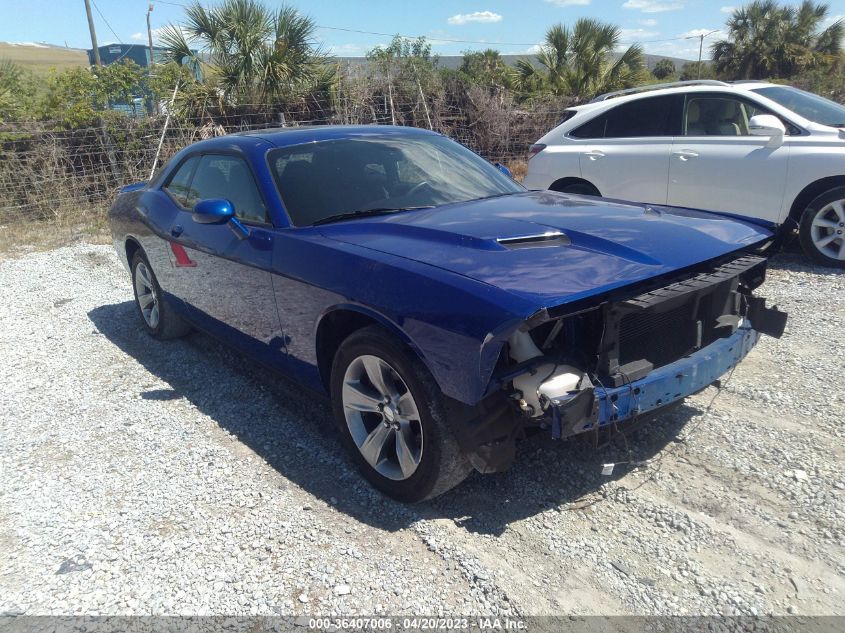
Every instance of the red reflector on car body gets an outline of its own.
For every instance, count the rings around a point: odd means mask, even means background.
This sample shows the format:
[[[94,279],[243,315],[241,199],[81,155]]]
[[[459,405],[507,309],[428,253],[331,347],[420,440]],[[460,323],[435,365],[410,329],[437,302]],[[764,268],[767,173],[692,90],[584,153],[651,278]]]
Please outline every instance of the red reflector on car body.
[[[536,155],[541,151],[546,148],[546,144],[532,144],[529,149],[529,159]]]

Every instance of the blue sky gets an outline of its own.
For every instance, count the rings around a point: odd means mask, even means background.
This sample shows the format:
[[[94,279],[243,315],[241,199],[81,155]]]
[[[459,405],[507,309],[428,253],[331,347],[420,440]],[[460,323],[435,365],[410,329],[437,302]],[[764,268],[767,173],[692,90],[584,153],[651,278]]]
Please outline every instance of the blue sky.
[[[293,0],[287,2],[314,18],[319,25],[318,36],[325,48],[339,55],[358,56],[375,46],[389,41],[389,36],[346,31],[342,29],[414,36],[423,35],[432,40],[434,52],[443,55],[458,54],[467,49],[484,49],[486,42],[504,53],[529,53],[542,39],[546,28],[559,22],[572,24],[578,17],[588,16],[617,24],[622,30],[624,43],[641,42],[646,52],[694,59],[698,53],[698,34],[722,28],[736,2],[729,0],[463,0]],[[44,42],[82,48],[90,47],[83,0],[0,0],[3,18],[0,22],[0,42]],[[148,0],[93,0],[95,23],[100,44],[121,41],[125,43],[146,42],[145,19]],[[155,1],[151,20],[153,28],[180,20],[186,0]],[[835,0],[828,3],[833,16],[845,16],[845,0]],[[705,58],[707,44],[720,36],[718,32],[705,39]],[[281,6],[278,0],[264,0],[270,6]],[[202,4],[215,4],[214,0]]]

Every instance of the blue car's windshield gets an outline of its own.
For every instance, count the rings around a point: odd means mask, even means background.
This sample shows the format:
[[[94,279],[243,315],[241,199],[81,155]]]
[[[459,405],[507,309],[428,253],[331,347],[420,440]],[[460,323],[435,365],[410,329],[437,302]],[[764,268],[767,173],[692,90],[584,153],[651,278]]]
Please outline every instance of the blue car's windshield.
[[[787,108],[813,122],[834,127],[845,127],[845,107],[823,97],[794,88],[786,86],[774,86],[758,88],[756,92]]]
[[[269,163],[286,209],[294,226],[307,226],[339,215],[378,210],[428,207],[524,191],[522,187],[495,167],[459,144],[444,137],[431,135],[407,136],[373,136],[316,142],[272,150],[269,154]]]

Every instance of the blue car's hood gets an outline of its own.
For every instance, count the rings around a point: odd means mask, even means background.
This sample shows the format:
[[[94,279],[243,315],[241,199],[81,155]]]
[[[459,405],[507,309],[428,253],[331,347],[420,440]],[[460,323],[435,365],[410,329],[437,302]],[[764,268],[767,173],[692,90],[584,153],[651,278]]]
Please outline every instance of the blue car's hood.
[[[772,234],[755,225],[707,213],[682,209],[613,202],[548,192],[526,193],[449,205],[443,207],[354,220],[319,227],[326,237],[436,266],[503,289],[548,306],[566,302],[692,266],[764,240]],[[513,248],[500,240],[560,231],[567,237],[554,246]]]

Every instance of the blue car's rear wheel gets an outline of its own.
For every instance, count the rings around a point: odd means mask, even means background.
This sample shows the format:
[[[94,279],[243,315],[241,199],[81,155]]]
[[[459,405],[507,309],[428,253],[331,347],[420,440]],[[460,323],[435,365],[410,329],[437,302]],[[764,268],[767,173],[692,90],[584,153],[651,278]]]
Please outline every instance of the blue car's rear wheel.
[[[353,334],[342,344],[335,357],[332,370],[331,387],[334,413],[343,441],[365,478],[381,491],[399,500],[410,502],[419,501],[442,493],[461,482],[472,468],[462,454],[448,426],[440,392],[435,382],[421,361],[405,346],[381,328],[368,327]]]
[[[191,329],[190,325],[177,315],[164,298],[161,289],[150,265],[143,252],[139,250],[133,256],[130,267],[136,307],[145,329],[152,336],[159,339],[167,339],[179,337],[188,333]]]

